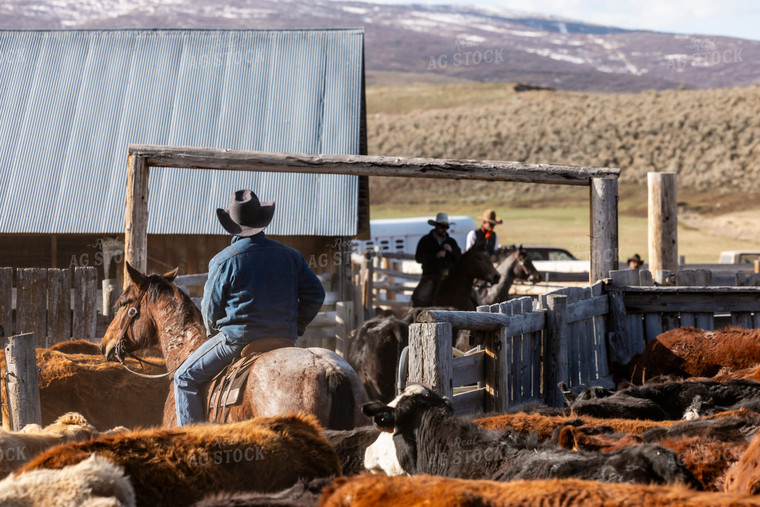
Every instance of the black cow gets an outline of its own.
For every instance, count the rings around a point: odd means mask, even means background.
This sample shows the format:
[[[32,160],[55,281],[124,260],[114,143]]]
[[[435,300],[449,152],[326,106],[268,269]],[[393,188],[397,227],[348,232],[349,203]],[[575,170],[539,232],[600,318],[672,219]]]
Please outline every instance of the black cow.
[[[678,460],[674,452],[655,445],[642,445],[607,454],[569,451],[542,445],[530,446],[523,437],[511,432],[492,432],[455,417],[450,402],[423,386],[411,385],[388,406],[375,401],[364,406],[364,413],[373,418],[379,429],[385,432],[368,450],[365,462],[368,468],[398,473],[399,469],[408,474],[427,474],[468,479],[485,479],[501,481],[524,479],[574,478],[610,482],[664,483],[680,482],[699,489],[699,484],[692,475]]]
[[[352,476],[366,471],[364,464],[364,460],[366,449],[377,440],[380,432],[374,426],[364,426],[349,430],[323,430],[323,432],[335,449],[340,459],[342,472],[344,476]]]
[[[617,392],[596,390],[588,393],[583,392],[570,406],[576,415],[585,415],[602,418],[617,418],[663,420],[677,420],[685,417],[692,418],[743,408],[760,412],[760,383],[752,380],[734,380],[722,383],[709,381],[687,381],[669,382],[658,384],[646,384],[640,387],[631,387]]]

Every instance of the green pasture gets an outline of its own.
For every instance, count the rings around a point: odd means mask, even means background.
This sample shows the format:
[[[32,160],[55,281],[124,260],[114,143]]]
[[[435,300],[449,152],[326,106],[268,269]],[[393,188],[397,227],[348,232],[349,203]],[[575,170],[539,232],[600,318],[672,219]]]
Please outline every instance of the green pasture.
[[[589,231],[589,210],[587,206],[573,205],[569,206],[548,206],[539,208],[496,206],[497,215],[504,219],[504,223],[496,228],[501,244],[542,244],[566,248],[579,258],[588,258],[590,248]],[[679,255],[684,255],[687,263],[716,263],[721,250],[735,249],[756,249],[757,245],[751,242],[711,235],[680,224],[678,231]],[[438,211],[445,211],[452,215],[466,215],[474,218],[482,215],[484,206],[450,205],[433,207],[428,205],[372,205],[370,211],[371,219],[425,216],[433,217]],[[618,222],[621,261],[637,252],[646,260],[648,256],[646,216],[631,216],[622,212]]]

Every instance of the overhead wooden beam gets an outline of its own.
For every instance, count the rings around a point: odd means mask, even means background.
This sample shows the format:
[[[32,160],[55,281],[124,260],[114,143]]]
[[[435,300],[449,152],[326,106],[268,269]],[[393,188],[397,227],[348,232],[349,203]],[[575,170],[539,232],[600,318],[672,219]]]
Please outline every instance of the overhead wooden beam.
[[[616,168],[584,167],[497,161],[435,159],[376,156],[279,153],[189,147],[179,147],[144,145],[129,145],[129,156],[143,158],[150,167],[202,168],[224,170],[299,173],[341,174],[365,176],[381,176],[498,181],[589,186],[592,178],[619,177],[620,170]]]

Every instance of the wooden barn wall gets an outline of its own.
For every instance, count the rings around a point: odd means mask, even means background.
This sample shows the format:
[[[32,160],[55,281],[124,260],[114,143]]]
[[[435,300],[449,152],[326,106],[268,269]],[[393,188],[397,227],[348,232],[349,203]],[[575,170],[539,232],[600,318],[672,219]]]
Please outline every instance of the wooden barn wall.
[[[25,268],[29,267],[54,268],[97,266],[99,280],[104,279],[105,266],[100,244],[105,239],[117,239],[123,243],[123,235],[0,235],[0,267]],[[179,267],[179,274],[191,274],[207,272],[209,259],[230,244],[232,236],[223,235],[148,235],[148,271],[162,273]],[[316,273],[337,273],[340,263],[339,238],[315,236],[272,236],[271,238],[294,248],[303,254]],[[117,256],[109,265],[109,276],[118,278],[121,284],[122,273],[121,264],[123,257]]]

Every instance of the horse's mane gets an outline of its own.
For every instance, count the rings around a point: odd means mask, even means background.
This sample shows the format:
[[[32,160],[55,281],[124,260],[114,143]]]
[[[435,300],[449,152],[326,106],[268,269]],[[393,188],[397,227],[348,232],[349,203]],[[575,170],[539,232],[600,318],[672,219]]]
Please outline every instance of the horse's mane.
[[[148,285],[147,295],[150,300],[155,303],[165,294],[169,296],[182,326],[190,324],[195,324],[199,321],[203,321],[199,310],[188,294],[181,290],[174,284],[170,282],[160,275],[153,274],[146,276],[146,282]]]

